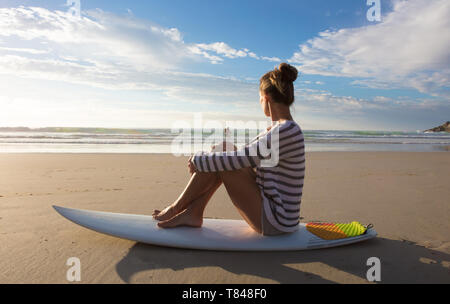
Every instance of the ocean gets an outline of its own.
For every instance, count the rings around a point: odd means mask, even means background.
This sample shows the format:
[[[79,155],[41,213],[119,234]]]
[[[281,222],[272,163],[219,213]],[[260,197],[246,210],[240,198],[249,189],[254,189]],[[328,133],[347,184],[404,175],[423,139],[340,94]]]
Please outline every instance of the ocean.
[[[180,130],[174,133],[171,129],[91,129],[69,128],[30,129],[9,131],[4,128],[0,130],[0,153],[158,153],[189,154],[200,150],[209,151],[211,144],[218,142],[223,138],[220,132],[208,133],[197,130],[188,132]],[[351,131],[317,130],[304,130],[306,151],[393,151],[416,152],[449,151],[450,143],[450,133],[426,133],[422,132]],[[233,134],[235,143],[238,147],[247,143],[258,134],[259,130],[235,130]]]

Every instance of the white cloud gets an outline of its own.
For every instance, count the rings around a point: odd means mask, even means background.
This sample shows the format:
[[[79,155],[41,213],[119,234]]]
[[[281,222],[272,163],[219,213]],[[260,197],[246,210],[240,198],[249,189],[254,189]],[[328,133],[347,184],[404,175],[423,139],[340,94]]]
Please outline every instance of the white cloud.
[[[213,64],[218,64],[224,61],[223,60],[221,57],[214,55],[209,54],[207,51],[202,50],[202,48],[195,45],[190,45],[192,46],[188,46],[188,48],[193,54],[200,55],[209,60]]]
[[[307,81],[299,81],[300,84],[306,84],[310,85],[311,84],[320,85],[324,85],[325,83],[321,81],[317,81],[313,82],[314,81],[309,81],[305,80]]]
[[[53,50],[47,58],[57,59],[61,55],[76,58],[80,61],[99,62],[106,62],[129,66],[138,69],[173,69],[183,60],[192,56],[177,29],[167,29],[139,20],[128,17],[121,17],[98,10],[84,12],[80,19],[68,13],[59,11],[52,11],[37,7],[20,7],[16,8],[0,8],[0,36],[10,39],[5,43],[13,43],[17,41],[31,41],[38,45],[44,43],[46,48]]]
[[[323,115],[342,114],[357,116],[364,112],[373,110],[380,111],[388,111],[392,110],[401,111],[431,110],[439,108],[444,109],[448,111],[450,104],[441,98],[440,99],[432,98],[423,98],[399,97],[396,98],[383,96],[377,96],[370,98],[359,98],[351,96],[337,96],[326,90],[322,90],[305,88],[300,88],[295,90],[295,107],[304,111],[322,113],[327,112]]]
[[[302,110],[306,110],[310,112],[323,112],[326,108],[328,113],[359,113],[363,109],[374,108],[378,105],[367,100],[348,96],[336,96],[326,90],[304,89],[297,89],[295,92],[295,99],[296,97],[295,107]]]
[[[227,44],[223,42],[216,42],[214,43],[206,44],[202,43],[196,44],[189,47],[192,52],[202,55],[213,63],[217,64],[223,61],[223,59],[214,55],[211,55],[211,52],[231,59],[248,57],[259,60],[263,60],[273,62],[281,62],[281,59],[277,57],[273,57],[259,56],[256,53],[252,52],[245,48],[240,50],[232,48]]]
[[[369,98],[358,98],[351,96],[337,96],[325,90],[302,88],[295,91],[296,100],[292,112],[295,119],[302,125],[303,129],[314,129],[318,130],[333,129],[362,130],[417,130],[429,128],[427,125],[440,124],[448,119],[448,113],[450,113],[450,104],[445,100],[431,97],[427,98],[396,97],[376,96]]]
[[[167,96],[177,97],[203,103],[227,98],[233,100],[251,100],[258,97],[256,84],[245,81],[212,75],[180,72],[185,63],[207,59],[213,63],[221,63],[226,57],[231,59],[243,57],[262,58],[247,49],[237,50],[222,42],[207,44],[191,44],[184,42],[180,31],[175,28],[165,28],[146,21],[137,19],[129,14],[123,17],[100,10],[84,11],[79,18],[65,12],[48,10],[43,8],[22,6],[17,8],[0,8],[0,73],[30,78],[62,81],[115,90],[156,90]],[[32,47],[17,47],[25,44]]]
[[[36,123],[53,119],[55,124],[69,122],[72,114],[72,123],[88,122],[89,118],[83,109],[83,101],[87,93],[78,92],[91,90],[87,85],[97,92],[97,88],[107,89],[107,93],[97,98],[103,101],[101,107],[90,110],[94,118],[98,118],[98,125],[113,126],[118,117],[129,119],[125,126],[133,126],[134,121],[144,127],[149,117],[160,114],[159,120],[164,122],[164,114],[179,117],[196,109],[213,117],[261,117],[258,95],[258,78],[245,80],[206,74],[182,72],[182,64],[206,60],[212,63],[220,63],[228,59],[249,57],[257,60],[280,61],[280,58],[260,56],[246,48],[235,49],[223,42],[191,44],[184,41],[181,32],[174,28],[166,28],[135,18],[129,14],[123,17],[97,10],[82,13],[81,20],[65,13],[38,8],[20,8],[0,9],[0,79],[25,79],[21,84],[27,83],[35,85],[36,98],[29,114],[22,117],[23,105],[32,103],[33,96],[23,96],[21,89],[24,85],[14,86],[10,83],[0,83],[1,93],[11,98],[0,103],[9,104],[11,113],[3,113],[3,119],[10,117],[10,122],[32,121]],[[379,109],[393,104],[408,105],[409,100],[385,100],[381,97],[368,100],[346,96],[336,96],[324,90],[303,89],[297,91],[297,109],[309,114],[317,114],[317,120],[326,108],[329,115],[339,114],[343,117],[361,113],[366,109]],[[169,105],[162,107],[150,102],[138,109],[134,109],[132,102],[126,108],[106,105],[117,95],[123,95],[120,90],[132,91],[144,95],[151,91],[152,100]],[[54,89],[62,83],[70,83],[70,106],[60,104],[64,96],[51,99]],[[311,65],[311,55],[318,51],[311,46],[304,51],[305,60],[303,68],[315,68],[322,74],[321,65]],[[374,73],[365,73],[359,84],[364,85],[378,81],[380,86],[387,86],[386,78],[377,79]],[[435,84],[446,85],[446,80],[440,77],[442,72],[429,73],[424,71],[422,77]],[[422,101],[423,107],[440,106],[434,100]],[[423,86],[427,89],[426,82],[416,82],[414,86]],[[328,34],[323,34],[316,42],[320,42]],[[128,96],[120,100],[128,104]],[[322,85],[319,80],[310,84]],[[395,76],[399,82],[403,76]],[[41,88],[36,88],[42,83],[46,84]],[[358,63],[358,67],[363,67],[363,63]],[[143,104],[148,101],[142,97]],[[15,107],[10,100],[16,101]],[[48,108],[39,106],[44,103]]]
[[[280,58],[276,57],[266,57],[264,56],[260,58],[263,60],[274,62],[281,62],[282,60]]]
[[[242,50],[237,50],[230,47],[230,46],[223,42],[214,42],[216,43],[206,44],[196,44],[197,47],[202,50],[208,51],[212,51],[216,53],[232,59],[239,57],[245,57],[248,55],[246,51]]]
[[[14,53],[18,52],[20,53],[39,54],[44,54],[49,53],[49,50],[41,50],[29,48],[16,48],[4,47],[0,47],[0,51],[14,52]]]
[[[220,63],[226,58],[230,59],[248,57],[264,60],[274,61],[280,59],[272,57],[260,57],[247,49],[236,50],[224,42],[217,42],[209,44],[201,43],[185,43],[179,29],[173,28],[165,28],[147,21],[137,19],[129,14],[123,17],[97,9],[83,12],[80,18],[66,12],[58,11],[52,11],[38,7],[21,7],[15,8],[0,8],[0,37],[9,38],[9,41],[0,42],[11,44],[13,40],[32,41],[36,44],[45,45],[45,49],[37,49],[33,52],[44,53],[51,49],[52,60],[60,56],[76,58],[80,61],[99,62],[106,62],[116,65],[132,66],[136,70],[144,70],[177,69],[184,63],[194,60],[208,59],[212,63]],[[11,52],[15,47],[7,46]],[[7,51],[6,46],[2,50]]]
[[[450,87],[450,18],[450,2],[446,0],[398,0],[393,3],[393,11],[386,15],[381,23],[360,27],[321,32],[318,36],[301,45],[300,50],[293,55],[289,62],[298,64],[301,72],[308,74],[316,74],[328,76],[338,76],[362,78],[357,83],[372,86],[390,88],[408,87],[417,89],[421,92],[437,95],[445,95],[445,87]]]
[[[249,50],[235,50],[224,43],[217,43],[209,45],[201,44],[197,45],[185,43],[179,30],[174,28],[165,28],[129,16],[122,17],[99,10],[84,12],[79,19],[65,12],[55,11],[34,7],[0,8],[0,73],[29,78],[62,81],[112,90],[152,90],[160,92],[164,96],[169,96],[202,104],[213,102],[252,100],[258,97],[257,85],[236,79],[205,74],[180,72],[182,65],[193,60],[201,60],[205,57],[214,62],[223,61],[223,57],[230,58],[243,57]],[[33,45],[33,48],[15,47],[22,44]],[[216,52],[219,56],[208,54],[205,50]]]

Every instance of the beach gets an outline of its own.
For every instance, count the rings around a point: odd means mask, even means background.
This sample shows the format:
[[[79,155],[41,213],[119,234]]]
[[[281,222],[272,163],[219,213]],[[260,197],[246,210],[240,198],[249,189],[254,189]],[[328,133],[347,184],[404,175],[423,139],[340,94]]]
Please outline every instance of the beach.
[[[146,245],[97,233],[69,222],[54,211],[52,205],[91,210],[150,215],[154,209],[160,209],[173,202],[184,188],[190,177],[187,166],[188,157],[176,157],[169,154],[0,154],[0,283],[66,283],[67,259],[77,256],[81,262],[81,283],[332,283],[366,283],[367,261],[370,257],[378,257],[381,262],[381,283],[450,283],[450,152],[309,152],[306,156],[306,173],[301,212],[302,222],[317,221],[343,222],[358,221],[364,224],[372,223],[378,233],[378,238],[353,245],[321,250],[282,252],[227,252],[178,249]],[[221,186],[206,208],[204,217],[242,219],[228,197],[225,188]]]

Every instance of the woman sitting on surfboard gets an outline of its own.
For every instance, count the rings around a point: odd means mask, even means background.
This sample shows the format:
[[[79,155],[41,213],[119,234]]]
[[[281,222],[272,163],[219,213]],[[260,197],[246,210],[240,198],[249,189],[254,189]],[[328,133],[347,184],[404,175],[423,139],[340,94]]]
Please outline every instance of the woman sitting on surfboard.
[[[175,202],[161,211],[155,210],[153,214],[154,219],[159,220],[158,227],[165,228],[184,226],[201,227],[203,222],[203,212],[209,200],[219,187],[223,183],[233,203],[247,223],[257,232],[264,235],[277,235],[296,231],[299,226],[300,208],[305,168],[305,161],[304,138],[300,127],[293,119],[290,112],[290,107],[294,101],[294,82],[297,78],[298,72],[296,68],[283,62],[279,67],[265,74],[260,80],[260,102],[265,115],[272,119],[272,126],[239,150],[222,152],[198,152],[189,159],[188,166],[192,176],[186,188]],[[278,159],[275,163],[268,165],[268,159]],[[261,153],[263,147],[271,153]]]

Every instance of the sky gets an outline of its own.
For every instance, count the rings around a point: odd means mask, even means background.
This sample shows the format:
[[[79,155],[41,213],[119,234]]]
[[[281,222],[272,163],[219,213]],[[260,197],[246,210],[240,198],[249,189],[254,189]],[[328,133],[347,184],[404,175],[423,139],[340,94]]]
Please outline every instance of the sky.
[[[49,127],[170,128],[179,121],[191,123],[200,115],[203,121],[266,121],[259,103],[259,78],[283,62],[296,66],[300,74],[295,84],[295,103],[291,110],[294,118],[304,130],[379,130],[412,131],[429,129],[450,120],[450,2],[446,0],[352,0],[340,1],[330,0],[254,1],[170,0],[166,1],[68,0],[26,1],[0,0],[0,127]],[[368,20],[367,11],[374,12],[379,6],[380,20]]]

